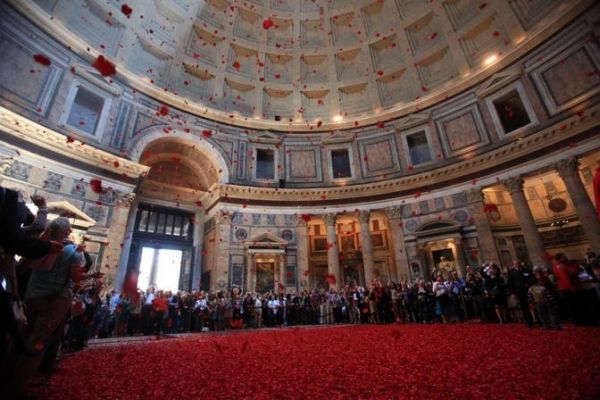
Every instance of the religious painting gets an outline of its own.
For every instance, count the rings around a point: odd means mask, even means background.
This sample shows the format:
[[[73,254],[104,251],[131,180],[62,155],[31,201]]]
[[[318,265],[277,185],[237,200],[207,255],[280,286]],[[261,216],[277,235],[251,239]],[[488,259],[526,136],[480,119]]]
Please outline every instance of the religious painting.
[[[341,236],[341,251],[344,253],[351,253],[355,251],[356,249],[355,239],[354,235],[349,235],[345,236]]]
[[[264,293],[274,289],[274,263],[256,263],[256,291],[259,293]]]
[[[454,257],[454,254],[451,248],[449,248],[431,251],[435,268],[434,271],[434,275],[441,274],[445,280],[450,278],[452,272],[456,269]]]

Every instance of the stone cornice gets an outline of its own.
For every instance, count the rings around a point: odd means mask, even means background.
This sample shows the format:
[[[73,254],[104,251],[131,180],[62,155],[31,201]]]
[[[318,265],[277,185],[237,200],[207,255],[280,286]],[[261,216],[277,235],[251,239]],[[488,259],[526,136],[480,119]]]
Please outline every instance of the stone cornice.
[[[531,161],[532,154],[562,143],[568,146],[576,137],[597,127],[597,122],[600,111],[600,105],[596,105],[586,110],[586,116],[582,118],[575,115],[553,124],[538,132],[511,142],[480,155],[432,170],[403,177],[374,183],[324,188],[289,189],[266,188],[225,184],[214,184],[202,201],[209,210],[218,201],[249,204],[256,202],[289,203],[290,205],[315,203],[330,204],[350,198],[358,202],[379,196],[406,196],[412,194],[417,196],[424,190],[442,186],[446,183],[472,179],[472,177],[485,175],[491,169],[503,166],[520,165],[523,160]]]
[[[530,31],[526,37],[511,49],[504,52],[501,58],[495,64],[479,69],[464,77],[455,80],[441,89],[407,103],[402,103],[379,113],[370,113],[366,116],[352,117],[343,122],[337,123],[325,121],[319,126],[313,125],[309,126],[312,132],[354,128],[361,126],[373,125],[383,120],[390,120],[423,110],[469,89],[512,64],[552,36],[596,2],[592,0],[573,1],[563,13],[553,15],[542,27]],[[279,131],[306,132],[308,128],[306,121],[297,122],[277,121],[251,118],[219,110],[200,103],[192,102],[181,96],[166,91],[161,87],[148,82],[145,78],[117,65],[117,79],[126,83],[136,90],[146,94],[163,103],[201,117],[228,124],[249,128]],[[33,1],[8,0],[11,5],[59,41],[83,58],[92,62],[100,53],[66,27],[54,20]]]
[[[149,170],[149,167],[126,159],[96,148],[77,141],[69,142],[64,135],[21,116],[3,107],[0,107],[0,130],[8,134],[37,146],[41,146],[51,151],[81,162],[117,175],[127,176],[129,178],[138,178],[147,174]]]

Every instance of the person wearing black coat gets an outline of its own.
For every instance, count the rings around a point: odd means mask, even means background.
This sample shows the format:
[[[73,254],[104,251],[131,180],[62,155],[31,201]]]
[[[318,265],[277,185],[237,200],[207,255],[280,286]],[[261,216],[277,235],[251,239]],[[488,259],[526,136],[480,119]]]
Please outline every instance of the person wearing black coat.
[[[528,327],[533,327],[533,320],[528,308],[528,301],[527,296],[530,285],[531,287],[533,276],[532,271],[524,267],[522,262],[514,260],[508,274],[508,286],[509,292],[513,294],[517,297],[524,321]]]

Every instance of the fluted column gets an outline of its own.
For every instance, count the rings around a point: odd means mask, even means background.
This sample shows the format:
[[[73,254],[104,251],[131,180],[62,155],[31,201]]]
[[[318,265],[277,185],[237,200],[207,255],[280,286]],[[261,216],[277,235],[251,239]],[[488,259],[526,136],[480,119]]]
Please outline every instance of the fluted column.
[[[215,262],[213,275],[214,279],[211,279],[211,285],[221,290],[227,288],[228,284],[230,245],[231,221],[231,214],[222,211],[216,218],[215,253]]]
[[[328,249],[327,253],[328,265],[328,274],[332,275],[335,279],[335,284],[331,284],[329,285],[335,289],[339,287],[341,278],[339,260],[339,253],[337,241],[337,228],[336,224],[337,214],[333,213],[328,213],[323,216],[326,225],[327,245]]]
[[[484,194],[479,187],[467,191],[466,194],[470,214],[473,218],[479,244],[483,261],[490,261],[500,266],[500,262],[497,249],[496,244],[487,215],[484,210]]]
[[[297,251],[297,258],[298,278],[303,281],[306,283],[299,282],[299,287],[308,287],[307,277],[309,276],[309,272],[308,231],[308,225],[306,221],[296,214],[295,219],[295,227]]]
[[[362,249],[363,266],[365,282],[367,288],[374,278],[374,269],[373,248],[369,225],[370,217],[370,211],[359,211],[358,215],[360,230],[360,234]]]
[[[594,206],[580,178],[578,169],[579,161],[576,157],[571,157],[557,162],[554,166],[563,180],[573,203],[580,223],[592,250],[597,253],[600,252],[600,226]]]
[[[253,254],[246,248],[245,260],[246,264],[246,292],[252,292],[256,291],[255,283],[252,282],[255,278],[256,272],[253,260]]]
[[[403,223],[401,217],[401,206],[394,206],[386,209],[391,235],[391,239],[395,263],[395,267],[397,279],[401,281],[408,279],[414,279],[411,269],[409,267],[409,263],[407,253],[404,242],[404,238]]]
[[[204,231],[204,210],[202,211],[196,211],[193,218],[193,240],[194,262],[192,266],[192,289],[198,289],[200,286],[201,275],[202,271],[203,255]]]
[[[464,254],[464,247],[462,243],[461,238],[455,238],[453,240],[456,250],[457,259],[457,263],[456,270],[460,278],[461,278],[465,276],[466,268],[466,262]]]
[[[523,187],[524,182],[522,176],[507,178],[503,183],[508,189],[519,220],[522,231],[531,262],[535,265],[543,265],[547,263],[544,256],[545,252],[542,239],[524,194]]]

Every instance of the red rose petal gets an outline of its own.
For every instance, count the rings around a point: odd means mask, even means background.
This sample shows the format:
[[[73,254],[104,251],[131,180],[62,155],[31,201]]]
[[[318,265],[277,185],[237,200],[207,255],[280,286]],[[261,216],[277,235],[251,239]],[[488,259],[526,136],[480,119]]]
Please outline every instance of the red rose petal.
[[[112,76],[116,74],[116,65],[111,62],[101,55],[99,55],[96,59],[92,65],[95,69],[99,71],[102,76]]]
[[[204,130],[203,129],[202,134],[204,137],[208,138],[212,137],[212,131],[210,130]]]
[[[99,179],[91,179],[89,184],[93,192],[101,194],[103,192],[102,181]]]
[[[51,65],[51,61],[47,56],[40,54],[35,54],[33,57],[35,62],[45,66],[49,66]]]
[[[133,10],[129,5],[125,4],[124,3],[121,7],[121,12],[128,18],[130,18],[133,11]]]
[[[274,26],[274,22],[269,18],[264,20],[263,19],[262,27],[263,25],[263,29],[267,30],[272,27]]]
[[[168,115],[170,111],[169,109],[166,105],[162,105],[159,109],[158,112],[160,116],[166,116]]]

